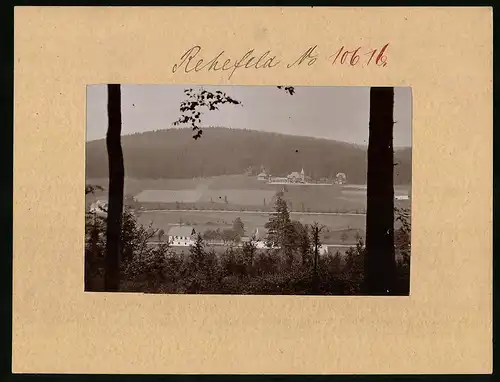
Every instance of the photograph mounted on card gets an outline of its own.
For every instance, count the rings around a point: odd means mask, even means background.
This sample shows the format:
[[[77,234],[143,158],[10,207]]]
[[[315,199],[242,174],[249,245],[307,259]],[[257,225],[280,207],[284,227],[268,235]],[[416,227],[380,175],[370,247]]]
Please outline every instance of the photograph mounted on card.
[[[373,87],[130,85],[90,85],[87,90],[85,291],[213,294],[316,295],[410,295],[411,97],[411,88]]]

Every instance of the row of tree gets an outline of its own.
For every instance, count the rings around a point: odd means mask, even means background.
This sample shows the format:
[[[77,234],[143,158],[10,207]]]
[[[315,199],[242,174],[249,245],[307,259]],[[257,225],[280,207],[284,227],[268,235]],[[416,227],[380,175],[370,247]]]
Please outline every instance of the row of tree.
[[[338,253],[319,256],[318,251],[321,241],[319,234],[321,228],[318,224],[306,225],[289,219],[286,204],[278,199],[275,207],[277,213],[271,217],[268,223],[269,230],[266,240],[268,248],[258,250],[254,236],[237,247],[231,245],[221,254],[217,254],[202,235],[198,235],[187,253],[180,253],[163,240],[164,231],[139,224],[132,210],[127,207],[124,211],[121,237],[122,247],[120,274],[120,291],[178,293],[305,294],[361,294],[364,276],[364,258],[366,250],[362,239],[358,237],[358,241],[343,257]],[[106,216],[88,212],[86,224],[86,291],[104,290],[102,284],[106,242]],[[398,232],[398,248],[404,255],[396,268],[397,277],[394,294],[407,294],[409,289],[409,244],[410,228],[408,211],[397,211],[402,224]],[[244,223],[238,217],[233,223],[233,231],[244,234]],[[160,239],[158,245],[149,245],[155,235]]]
[[[168,210],[205,210],[228,211],[240,211],[251,210],[263,212],[273,211],[273,206],[269,200],[266,205],[230,204],[225,204],[205,202],[191,203],[169,203],[147,202],[137,203],[142,206],[144,210],[155,210],[159,209]],[[288,202],[290,210],[294,212],[312,213],[317,212],[340,213],[366,213],[366,210],[357,202],[345,203],[345,206],[339,206],[338,201],[334,199],[333,201],[327,199],[326,204],[322,204],[317,200],[310,204],[302,202],[297,204],[296,208],[292,208],[295,206],[292,202]]]
[[[239,243],[245,234],[245,227],[243,221],[238,216],[233,222],[232,228],[221,230],[220,228],[214,229],[208,229],[204,231],[202,236],[204,240],[213,241],[222,241],[226,243],[232,242],[233,243]]]

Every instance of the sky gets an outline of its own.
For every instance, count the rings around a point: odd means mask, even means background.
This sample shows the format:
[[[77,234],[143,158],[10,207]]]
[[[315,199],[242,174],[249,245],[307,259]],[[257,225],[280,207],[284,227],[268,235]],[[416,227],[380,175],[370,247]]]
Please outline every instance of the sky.
[[[366,145],[368,141],[369,99],[369,87],[296,87],[293,97],[283,90],[279,90],[274,86],[203,86],[204,89],[211,91],[219,90],[240,101],[242,105],[223,104],[218,111],[204,111],[202,118],[202,126],[221,126],[233,128],[258,130],[288,134],[309,136]],[[171,128],[173,123],[180,116],[179,105],[186,97],[183,90],[194,85],[122,85],[122,135]],[[107,130],[107,85],[89,85],[87,89],[87,141],[104,138]],[[394,113],[394,147],[411,146],[412,99],[411,88],[397,86],[395,90]]]

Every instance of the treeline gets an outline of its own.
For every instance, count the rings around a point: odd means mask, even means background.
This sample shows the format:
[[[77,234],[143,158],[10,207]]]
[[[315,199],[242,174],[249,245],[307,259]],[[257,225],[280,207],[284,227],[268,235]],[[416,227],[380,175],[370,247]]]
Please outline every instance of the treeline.
[[[244,206],[231,204],[201,203],[140,203],[141,207],[146,211],[151,210],[191,210],[195,211],[200,210],[227,211],[244,211],[273,212],[274,210],[272,205],[251,206],[246,205]],[[331,201],[332,206],[309,208],[307,204],[303,203],[296,209],[290,209],[293,211],[312,213],[316,212],[339,213],[366,213],[366,209],[359,203],[343,203],[349,207],[342,206],[337,206],[342,203],[335,203],[336,199]],[[359,208],[352,207],[353,205],[359,207]]]
[[[122,284],[122,291],[127,292],[209,294],[248,294],[277,295],[284,294],[351,295],[359,294],[362,281],[362,254],[364,250],[362,244],[349,250],[344,258],[340,254],[323,256],[319,259],[316,277],[312,266],[306,266],[297,261],[290,265],[284,260],[278,251],[256,250],[250,241],[239,248],[230,247],[220,256],[212,249],[206,246],[200,235],[198,239],[186,255],[170,251],[167,245],[153,250],[148,257],[137,258],[127,264],[124,269],[124,280]]]
[[[295,294],[350,295],[360,294],[363,280],[363,262],[365,247],[362,238],[342,256],[338,253],[319,256],[317,249],[321,244],[318,232],[322,229],[317,224],[309,226],[289,219],[286,204],[278,199],[276,206],[277,214],[271,217],[266,227],[268,231],[266,239],[268,249],[258,250],[254,237],[239,247],[228,247],[223,254],[218,254],[207,245],[202,235],[198,235],[195,244],[190,247],[188,254],[176,253],[163,238],[164,232],[140,225],[131,211],[126,209],[123,216],[121,274],[121,291],[157,293],[263,294]],[[86,225],[85,276],[85,290],[90,291],[102,290],[103,265],[105,249],[105,218],[88,213]],[[398,215],[404,222],[398,232],[397,245],[402,254],[397,267],[398,280],[395,294],[407,295],[409,291],[410,236],[409,216],[403,213]],[[241,236],[244,231],[243,224],[236,219],[231,230]],[[159,236],[160,244],[152,246],[147,244],[155,235]]]
[[[341,171],[347,174],[349,183],[358,184],[366,184],[367,152],[365,147],[330,140],[279,134],[259,131],[213,127],[206,129],[202,140],[192,140],[192,130],[175,128],[135,134],[122,137],[126,173],[128,177],[142,179],[205,177],[248,173],[257,174],[263,165],[271,174],[282,175],[303,169],[314,179],[333,178]],[[87,142],[86,163],[87,178],[106,178],[108,174],[108,167],[102,165],[107,162],[105,139]],[[409,184],[411,180],[411,148],[395,150],[395,184]]]
[[[207,241],[222,241],[226,243],[230,242],[235,243],[239,243],[243,237],[245,233],[244,223],[238,216],[233,222],[233,224],[231,228],[220,230],[220,228],[214,229],[208,229],[203,232],[202,238]]]

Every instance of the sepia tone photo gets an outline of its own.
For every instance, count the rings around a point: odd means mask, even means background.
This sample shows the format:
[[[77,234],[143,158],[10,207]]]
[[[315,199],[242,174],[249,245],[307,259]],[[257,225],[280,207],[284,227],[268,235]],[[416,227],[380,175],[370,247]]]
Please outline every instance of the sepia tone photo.
[[[410,292],[412,105],[411,89],[402,87],[371,87],[134,85],[109,84],[87,86],[85,260],[85,291],[130,292],[177,294],[290,295],[391,295],[408,296]]]

